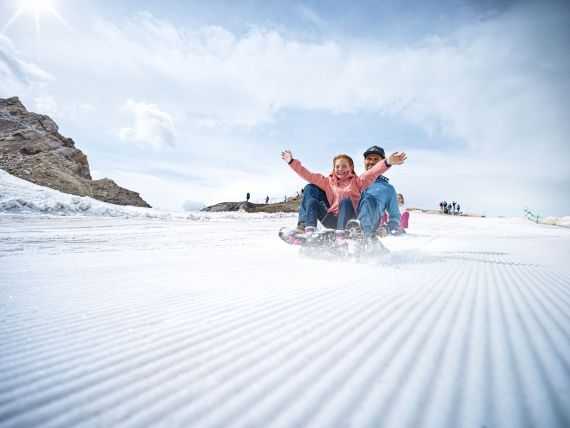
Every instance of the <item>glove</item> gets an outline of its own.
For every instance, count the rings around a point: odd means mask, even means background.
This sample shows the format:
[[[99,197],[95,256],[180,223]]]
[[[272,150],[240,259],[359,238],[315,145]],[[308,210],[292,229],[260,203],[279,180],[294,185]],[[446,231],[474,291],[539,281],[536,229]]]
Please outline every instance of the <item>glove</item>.
[[[377,235],[381,238],[386,237],[388,233],[387,228],[383,226],[380,226],[377,231]]]

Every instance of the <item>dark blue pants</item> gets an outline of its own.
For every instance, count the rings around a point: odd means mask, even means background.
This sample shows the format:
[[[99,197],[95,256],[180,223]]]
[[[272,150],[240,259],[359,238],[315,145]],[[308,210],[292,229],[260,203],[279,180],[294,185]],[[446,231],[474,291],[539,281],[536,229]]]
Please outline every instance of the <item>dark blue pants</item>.
[[[344,230],[348,221],[357,217],[350,199],[346,198],[341,201],[339,205],[339,210],[338,217],[333,214],[328,212],[330,206],[327,199],[324,191],[315,185],[309,183],[304,189],[302,201],[299,212],[299,222],[305,221],[305,227],[317,227],[317,219],[327,228],[340,230]]]
[[[377,230],[381,223],[382,214],[384,207],[381,208],[377,199],[367,192],[364,192],[359,202],[358,209],[358,218],[365,235],[366,236],[372,236]]]

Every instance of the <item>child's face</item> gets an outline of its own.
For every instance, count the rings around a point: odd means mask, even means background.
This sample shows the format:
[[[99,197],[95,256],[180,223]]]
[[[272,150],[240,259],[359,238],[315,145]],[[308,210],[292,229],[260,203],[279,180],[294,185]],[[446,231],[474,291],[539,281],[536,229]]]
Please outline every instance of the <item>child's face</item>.
[[[336,160],[334,166],[334,171],[337,178],[340,179],[346,176],[351,170],[350,164],[347,159],[342,159],[342,158]]]

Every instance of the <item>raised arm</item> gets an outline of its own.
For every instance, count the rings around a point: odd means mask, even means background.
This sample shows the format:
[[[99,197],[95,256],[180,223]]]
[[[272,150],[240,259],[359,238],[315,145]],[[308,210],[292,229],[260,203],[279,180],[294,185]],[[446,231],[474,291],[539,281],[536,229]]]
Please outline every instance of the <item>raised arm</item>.
[[[318,173],[314,173],[308,170],[303,166],[299,160],[294,159],[292,154],[290,150],[286,150],[282,152],[281,156],[284,161],[288,163],[291,168],[301,177],[307,181],[311,183],[316,185],[323,190],[328,183],[328,179],[323,175]]]
[[[289,164],[292,162],[293,158],[292,152],[289,150],[284,150],[281,154],[282,159]]]
[[[400,165],[404,163],[407,158],[407,157],[406,153],[402,152],[396,152],[391,154],[387,160],[387,161],[389,165]]]
[[[373,167],[366,171],[358,177],[358,181],[359,189],[362,191],[369,187],[376,179],[380,175],[384,173],[393,165],[400,165],[404,163],[407,158],[406,153],[402,152],[396,152],[391,154],[388,158],[376,163]]]

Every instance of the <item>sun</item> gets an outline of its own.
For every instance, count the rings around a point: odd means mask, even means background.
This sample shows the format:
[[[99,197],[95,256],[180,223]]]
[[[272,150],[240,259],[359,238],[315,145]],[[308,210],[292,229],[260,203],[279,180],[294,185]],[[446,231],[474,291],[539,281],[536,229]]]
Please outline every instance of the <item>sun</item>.
[[[23,14],[32,14],[34,17],[36,29],[36,35],[39,40],[40,34],[40,16],[47,13],[58,20],[62,24],[69,29],[71,28],[58,12],[54,3],[55,0],[18,0],[18,8],[6,24],[2,27],[1,31],[6,32],[11,25]]]

